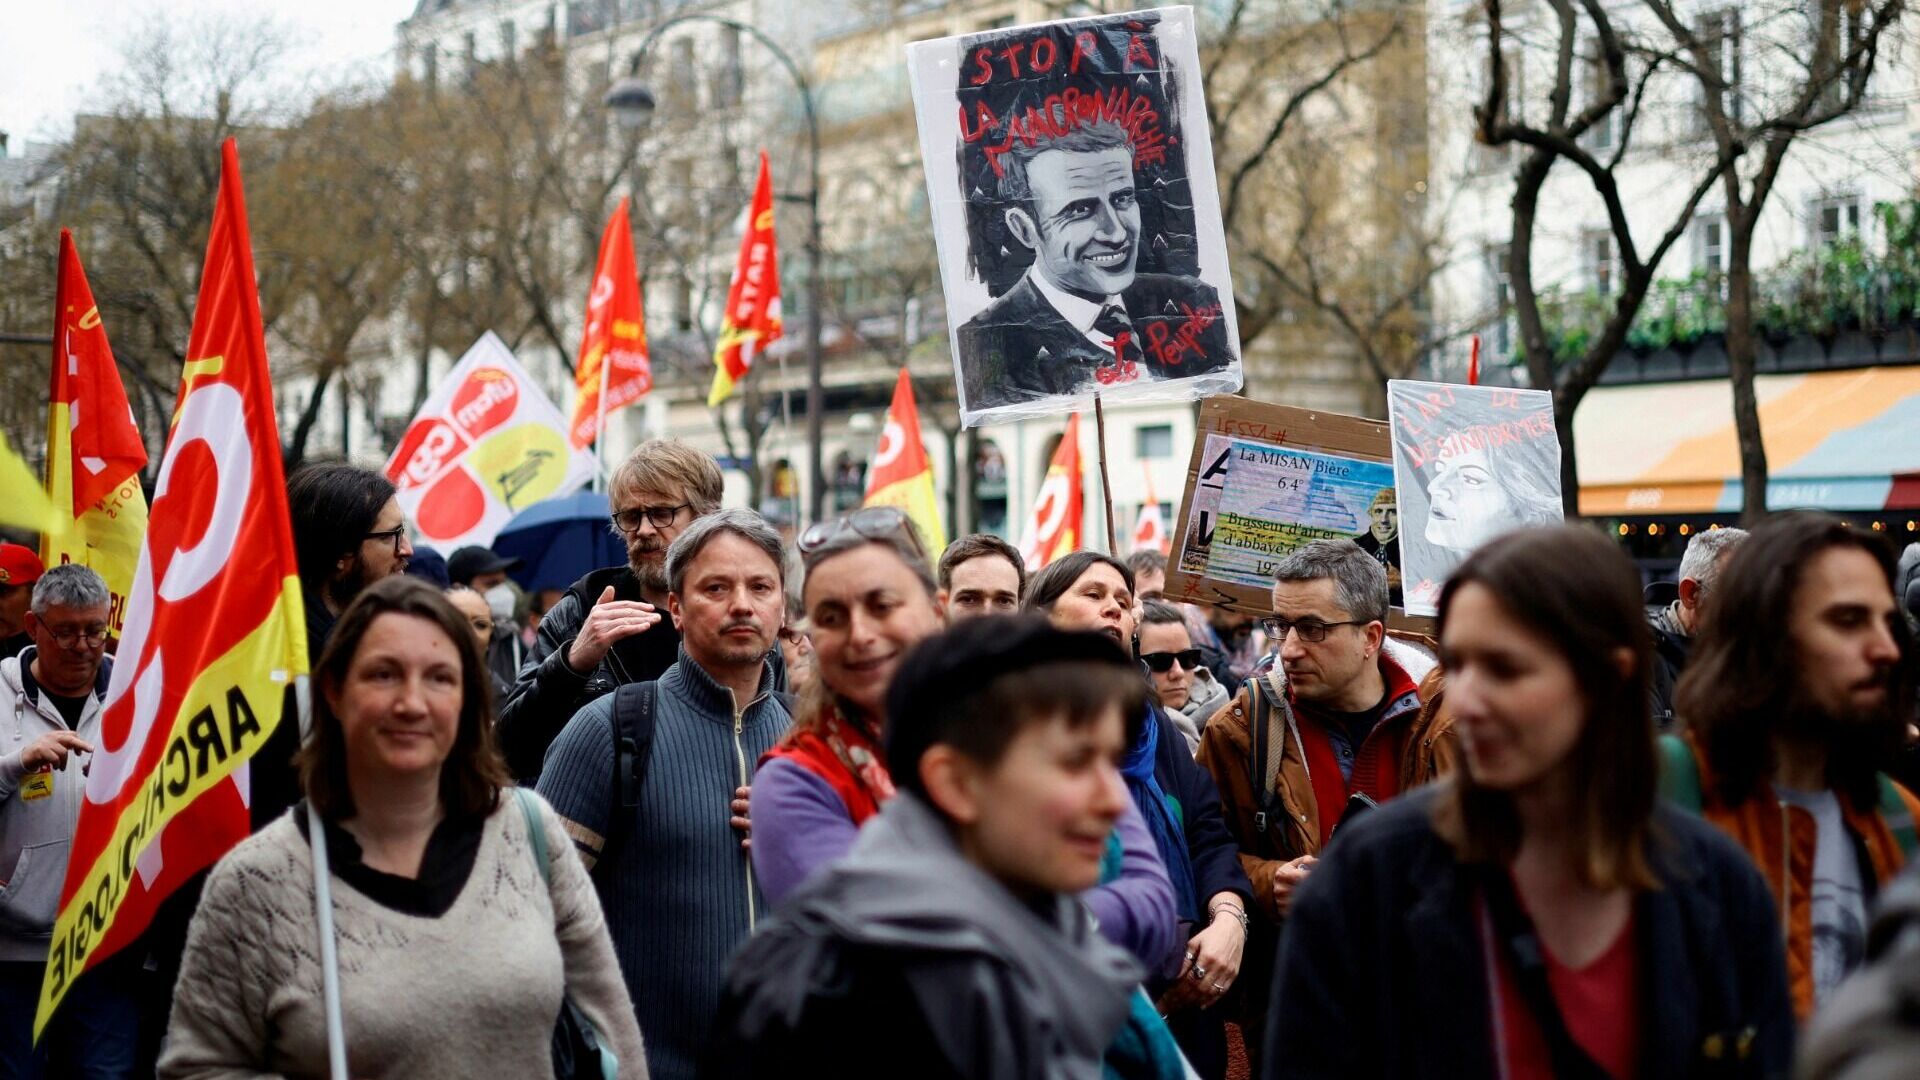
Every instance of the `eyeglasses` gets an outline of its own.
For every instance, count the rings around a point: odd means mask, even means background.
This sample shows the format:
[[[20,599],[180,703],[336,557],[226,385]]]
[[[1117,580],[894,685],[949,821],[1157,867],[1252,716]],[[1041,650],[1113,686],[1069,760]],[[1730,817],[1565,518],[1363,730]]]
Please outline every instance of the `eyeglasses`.
[[[481,618],[474,618],[469,620],[473,630],[490,635],[496,624],[491,619]]]
[[[630,535],[638,532],[643,522],[650,523],[657,531],[671,527],[681,511],[692,507],[690,502],[673,506],[642,506],[619,511],[609,517],[615,531],[625,535]]]
[[[842,517],[813,525],[802,534],[797,543],[798,550],[803,554],[810,553],[841,537],[852,534],[871,540],[884,540],[904,535],[914,551],[925,557],[917,532],[904,512],[892,506],[873,506],[862,508]]]
[[[1155,652],[1139,654],[1138,659],[1156,674],[1168,672],[1177,661],[1186,672],[1191,672],[1200,666],[1202,659],[1201,649],[1191,648],[1175,652]]]
[[[109,634],[108,628],[103,625],[81,629],[56,630],[49,627],[48,632],[56,644],[63,649],[73,649],[83,641],[89,647],[98,647],[104,644]]]
[[[810,641],[805,630],[799,627],[788,625],[781,628],[777,633],[780,639],[790,645],[797,646]]]
[[[364,534],[362,538],[362,542],[380,540],[389,541],[396,556],[406,531],[406,525],[403,523],[390,529]]]
[[[1333,628],[1344,626],[1363,626],[1372,620],[1352,620],[1337,622],[1323,622],[1316,620],[1294,622],[1276,617],[1269,617],[1261,620],[1261,624],[1271,643],[1276,644],[1284,641],[1289,631],[1296,632],[1303,641],[1310,643],[1324,642]]]

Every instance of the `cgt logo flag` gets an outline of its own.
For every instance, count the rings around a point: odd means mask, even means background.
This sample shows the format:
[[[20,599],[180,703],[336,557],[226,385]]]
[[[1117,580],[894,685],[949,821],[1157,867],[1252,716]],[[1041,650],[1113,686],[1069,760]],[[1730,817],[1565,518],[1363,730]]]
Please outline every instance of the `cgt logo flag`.
[[[46,488],[55,505],[70,514],[73,527],[43,536],[41,556],[46,566],[77,562],[98,572],[110,591],[109,633],[118,638],[124,627],[126,605],[147,524],[148,510],[138,475],[148,462],[147,449],[137,430],[101,319],[69,230],[60,230],[55,326],[48,418]]]
[[[746,228],[732,280],[715,355],[716,370],[708,401],[709,407],[716,406],[730,396],[737,382],[746,376],[759,352],[781,335],[781,309],[771,181],[767,153],[763,150]]]
[[[572,447],[585,448],[597,439],[604,416],[639,399],[651,389],[652,377],[644,324],[642,300],[630,233],[628,199],[623,197],[603,233],[587,306],[586,321],[576,369],[576,391],[569,437]]]
[[[1079,413],[1071,416],[1050,464],[1031,515],[1022,534],[1021,551],[1029,576],[1056,558],[1081,547],[1083,512],[1083,494],[1079,431]]]
[[[172,431],[158,472],[150,525],[138,562],[70,855],[35,1021],[36,1037],[78,975],[126,945],[149,925],[159,902],[249,834],[247,762],[282,721],[287,686],[308,668],[303,614],[237,152],[232,138],[223,143],[221,179]]]
[[[1154,492],[1150,470],[1146,470],[1146,500],[1142,503],[1133,533],[1131,550],[1135,552],[1153,550],[1165,554],[1169,553],[1171,539],[1167,532],[1160,511],[1160,505]]]
[[[445,551],[471,544],[487,546],[516,513],[541,500],[571,492],[588,482],[594,472],[594,458],[579,445],[569,443],[564,416],[533,382],[504,343],[490,331],[477,340],[422,407],[384,468],[398,490],[397,498],[423,541]]]
[[[918,530],[926,551],[938,555],[947,545],[935,494],[932,469],[921,440],[919,418],[908,372],[903,366],[899,374],[887,421],[870,467],[868,485],[863,505],[888,505],[903,510]]]

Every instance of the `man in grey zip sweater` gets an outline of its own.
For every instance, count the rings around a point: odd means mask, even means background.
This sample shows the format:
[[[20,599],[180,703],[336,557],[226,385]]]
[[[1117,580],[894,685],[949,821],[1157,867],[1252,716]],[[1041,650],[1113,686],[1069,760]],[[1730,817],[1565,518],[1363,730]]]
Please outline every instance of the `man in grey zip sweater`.
[[[769,657],[785,615],[780,536],[758,515],[746,510],[723,510],[695,521],[672,544],[667,555],[668,611],[683,636],[678,659],[653,685],[654,734],[636,807],[622,808],[615,780],[613,713],[649,687],[638,683],[592,701],[571,719],[547,751],[537,790],[554,806],[594,877],[646,1046],[650,1075],[657,1080],[690,1080],[720,1001],[725,962],[752,931],[763,904],[731,806],[737,789],[746,786],[758,759],[786,732],[790,714],[773,695],[775,676]]]
[[[97,573],[76,563],[48,569],[36,582],[25,624],[34,644],[0,663],[0,1050],[0,1075],[12,1077],[131,1075],[139,1017],[132,988],[124,978],[95,969],[77,983],[52,1020],[38,1048],[34,1045],[32,1027],[85,783],[84,768],[97,737],[111,665],[104,652],[109,616],[109,592]]]

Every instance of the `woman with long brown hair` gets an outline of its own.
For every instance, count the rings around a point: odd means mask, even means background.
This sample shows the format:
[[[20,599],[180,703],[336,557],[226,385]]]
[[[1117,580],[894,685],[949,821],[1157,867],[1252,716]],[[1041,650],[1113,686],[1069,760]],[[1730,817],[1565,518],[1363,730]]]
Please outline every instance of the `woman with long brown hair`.
[[[313,729],[299,760],[302,785],[323,832],[346,1045],[355,1077],[447,1078],[552,1075],[556,1020],[569,997],[617,1058],[619,1077],[648,1075],[635,1017],[591,883],[556,815],[538,796],[511,788],[491,735],[487,671],[469,625],[437,589],[416,577],[391,576],[363,590],[339,617],[314,673]],[[192,924],[159,1073],[170,1078],[327,1075],[328,1044],[308,805],[302,804],[229,852],[212,872]]]
[[[1713,828],[1656,798],[1655,752],[1646,691],[1652,647],[1633,567],[1615,545],[1590,529],[1551,526],[1493,539],[1462,563],[1440,592],[1439,627],[1449,703],[1462,738],[1463,771],[1344,826],[1295,899],[1282,945],[1265,1057],[1268,1076],[1585,1078],[1785,1075],[1795,1032],[1777,927],[1765,886],[1744,856]]]

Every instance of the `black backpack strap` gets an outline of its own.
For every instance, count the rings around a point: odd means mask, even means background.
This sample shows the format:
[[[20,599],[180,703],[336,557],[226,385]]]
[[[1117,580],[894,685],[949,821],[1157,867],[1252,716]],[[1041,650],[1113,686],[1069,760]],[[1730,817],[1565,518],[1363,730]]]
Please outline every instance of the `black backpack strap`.
[[[1270,734],[1274,705],[1271,688],[1264,676],[1256,674],[1244,682],[1249,700],[1249,766],[1250,784],[1255,800],[1254,822],[1258,836],[1275,838],[1281,857],[1292,857],[1293,845],[1286,841],[1291,832],[1284,820],[1288,815],[1277,792],[1269,788],[1266,782],[1266,770],[1270,753],[1284,753],[1284,747],[1276,751],[1271,744]]]
[[[1549,984],[1545,952],[1530,917],[1523,911],[1504,867],[1489,867],[1480,877],[1496,947],[1505,958],[1513,976],[1516,990],[1536,1022],[1549,1052],[1553,1075],[1560,1080],[1606,1080],[1609,1074],[1573,1039]]]
[[[595,868],[606,865],[632,812],[639,804],[640,794],[647,774],[656,726],[656,682],[624,684],[614,691],[611,722],[613,745],[613,770],[606,842]]]

